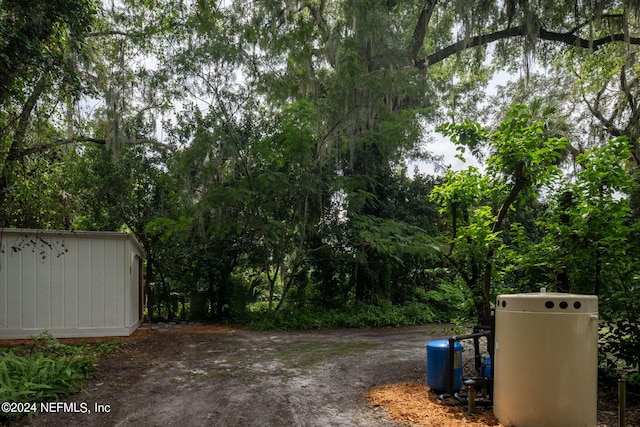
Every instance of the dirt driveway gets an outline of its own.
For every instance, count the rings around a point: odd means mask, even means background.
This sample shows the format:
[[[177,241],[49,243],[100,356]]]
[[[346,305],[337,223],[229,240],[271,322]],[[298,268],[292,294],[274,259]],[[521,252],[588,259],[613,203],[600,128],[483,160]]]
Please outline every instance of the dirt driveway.
[[[87,385],[87,393],[69,398],[68,402],[76,402],[82,411],[84,404],[90,413],[53,413],[41,415],[25,423],[33,425],[94,426],[319,426],[362,426],[397,426],[382,409],[368,406],[365,394],[373,388],[382,384],[425,381],[425,344],[432,340],[450,336],[452,332],[442,325],[361,330],[341,329],[299,332],[257,332],[218,326],[169,327],[157,330],[139,330],[124,343],[123,349],[100,365],[97,377]]]

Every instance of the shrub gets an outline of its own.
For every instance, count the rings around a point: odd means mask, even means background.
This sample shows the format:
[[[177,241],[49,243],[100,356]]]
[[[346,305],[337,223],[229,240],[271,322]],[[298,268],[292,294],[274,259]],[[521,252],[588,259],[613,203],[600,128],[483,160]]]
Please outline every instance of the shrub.
[[[60,343],[48,333],[43,333],[34,337],[34,345],[27,351],[19,349],[9,349],[4,351],[4,355],[0,363],[0,402],[16,402],[35,403],[58,400],[81,390],[83,380],[93,375],[95,363],[118,347],[118,343],[73,346],[65,345]],[[3,413],[0,417],[0,421],[5,421],[19,414]]]
[[[243,319],[252,329],[265,330],[301,330],[334,327],[342,327],[361,328],[424,324],[436,321],[437,317],[428,304],[412,302],[400,306],[393,305],[389,302],[385,302],[380,305],[374,305],[359,303],[329,310],[312,306],[300,307],[290,307],[278,313],[272,311],[260,310],[252,313]]]

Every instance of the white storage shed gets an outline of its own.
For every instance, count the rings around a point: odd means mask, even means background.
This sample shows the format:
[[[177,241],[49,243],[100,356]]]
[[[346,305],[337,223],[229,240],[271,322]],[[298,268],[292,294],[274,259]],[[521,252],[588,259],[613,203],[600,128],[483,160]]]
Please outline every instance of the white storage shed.
[[[143,273],[142,262],[144,251],[133,235],[125,233],[106,232],[11,229],[0,229],[0,339],[29,338],[45,330],[57,338],[76,337],[129,336],[142,323],[143,285]]]

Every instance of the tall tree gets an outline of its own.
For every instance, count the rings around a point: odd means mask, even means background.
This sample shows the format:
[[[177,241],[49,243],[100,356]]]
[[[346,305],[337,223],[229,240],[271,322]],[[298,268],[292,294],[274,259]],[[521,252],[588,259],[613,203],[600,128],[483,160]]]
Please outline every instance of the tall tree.
[[[0,7],[0,29],[2,36],[0,47],[0,125],[3,130],[0,140],[0,226],[8,225],[12,207],[16,206],[14,196],[19,197],[14,191],[25,171],[21,165],[39,161],[33,157],[41,151],[33,148],[50,142],[60,134],[60,130],[51,125],[52,117],[56,117],[56,106],[64,99],[56,99],[52,94],[61,93],[71,97],[77,96],[81,87],[77,70],[69,58],[73,56],[83,58],[83,43],[92,25],[96,12],[93,2],[82,0],[67,0],[59,2],[37,1],[29,3],[7,0]],[[41,173],[32,164],[30,169],[33,174]],[[40,165],[46,174],[47,165]]]
[[[487,161],[487,176],[480,175],[474,166],[459,172],[450,172],[442,185],[435,188],[431,197],[440,203],[448,221],[451,231],[448,250],[445,255],[446,260],[459,271],[470,290],[476,296],[475,305],[481,322],[489,324],[491,303],[493,299],[491,284],[494,275],[495,253],[502,243],[503,226],[508,213],[529,196],[537,197],[542,187],[560,173],[557,165],[562,156],[561,151],[566,147],[566,139],[545,136],[544,111],[535,111],[520,105],[511,108],[497,130],[492,133],[475,122],[467,122],[460,125],[446,124],[439,129],[462,148],[469,147],[473,149],[485,143],[491,154]]]

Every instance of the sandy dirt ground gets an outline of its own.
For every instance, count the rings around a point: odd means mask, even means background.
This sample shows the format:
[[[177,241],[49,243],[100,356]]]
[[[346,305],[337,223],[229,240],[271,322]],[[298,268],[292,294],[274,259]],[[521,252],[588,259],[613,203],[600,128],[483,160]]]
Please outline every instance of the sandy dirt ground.
[[[495,420],[483,413],[481,423],[464,416],[464,408],[447,409],[443,412],[426,386],[426,342],[455,335],[450,326],[442,325],[371,329],[334,329],[298,332],[256,332],[228,326],[179,324],[175,325],[145,325],[125,340],[119,351],[98,365],[96,377],[86,383],[85,392],[68,398],[65,402],[79,411],[42,414],[30,419],[20,419],[12,425],[55,426],[242,426],[393,427],[412,425],[442,426],[467,425],[496,425]],[[610,420],[615,418],[614,406],[602,413]],[[426,400],[431,400],[431,407],[438,411],[424,414]],[[473,353],[465,351],[462,358],[469,359]],[[609,422],[598,422],[598,426],[614,426]],[[456,421],[447,422],[448,413]]]
[[[126,340],[121,350],[99,365],[97,377],[87,384],[85,393],[69,398],[68,403],[74,402],[83,410],[83,403],[91,413],[52,413],[21,421],[23,425],[100,426],[339,426],[381,427],[397,425],[382,406],[371,405],[366,396],[371,389],[384,384],[426,381],[426,343],[432,340],[450,336],[452,331],[441,325],[361,330],[349,329],[296,332],[257,332],[222,326],[160,327],[139,330]]]

